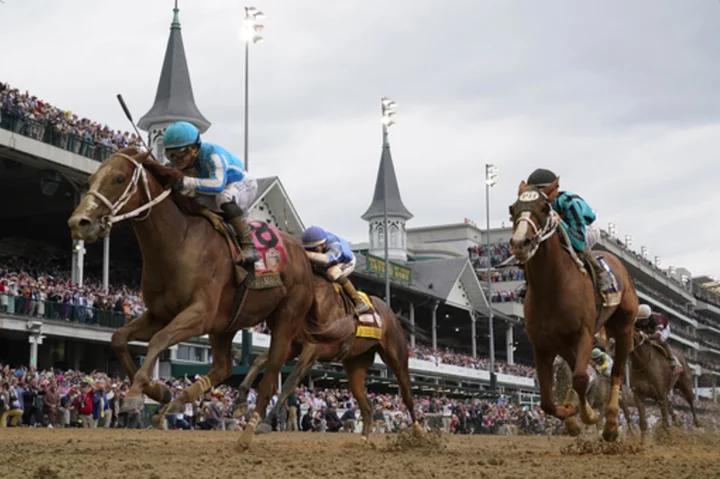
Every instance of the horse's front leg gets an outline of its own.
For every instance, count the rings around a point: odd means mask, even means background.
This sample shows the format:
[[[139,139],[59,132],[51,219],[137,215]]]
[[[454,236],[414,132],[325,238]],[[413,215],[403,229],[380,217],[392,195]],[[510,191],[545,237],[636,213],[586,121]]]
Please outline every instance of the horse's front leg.
[[[606,441],[611,442],[617,440],[619,424],[618,420],[619,412],[619,393],[622,386],[625,374],[627,360],[632,346],[632,338],[634,318],[628,318],[628,321],[624,321],[623,329],[616,329],[613,331],[616,344],[614,362],[611,375],[611,382],[612,386],[607,408],[605,427],[603,431],[603,437]]]
[[[590,406],[587,400],[587,394],[589,379],[587,370],[591,355],[593,336],[588,332],[581,338],[576,351],[576,357],[573,375],[573,388],[578,395],[579,401],[580,416],[583,423],[590,425],[598,423],[600,418]]]
[[[534,355],[536,366],[536,370],[539,386],[541,398],[541,408],[545,413],[556,417],[559,419],[564,420],[573,416],[577,413],[577,409],[571,401],[567,401],[562,405],[556,406],[553,401],[553,362],[556,354],[545,351],[534,349]],[[569,392],[568,396],[572,398]]]
[[[126,412],[143,407],[144,403],[143,393],[150,385],[151,374],[159,355],[173,345],[205,333],[206,320],[209,309],[205,301],[196,301],[178,315],[164,328],[157,332],[149,342],[147,354],[144,363],[136,373],[131,387],[123,403],[121,412]]]

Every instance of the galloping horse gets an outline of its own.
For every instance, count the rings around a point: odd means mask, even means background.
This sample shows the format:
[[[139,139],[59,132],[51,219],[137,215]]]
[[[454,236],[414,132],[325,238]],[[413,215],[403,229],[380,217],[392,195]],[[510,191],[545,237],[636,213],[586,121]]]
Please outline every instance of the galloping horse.
[[[372,410],[366,394],[364,381],[368,370],[373,364],[376,352],[397,378],[403,401],[411,417],[415,434],[419,434],[421,430],[417,422],[411,390],[408,362],[408,350],[403,327],[401,322],[387,304],[377,297],[370,297],[374,309],[382,317],[382,334],[380,339],[364,338],[355,337],[350,344],[345,344],[346,340],[321,344],[302,341],[301,337],[294,341],[288,360],[300,355],[300,359],[283,385],[281,395],[273,409],[266,419],[266,424],[270,423],[273,416],[277,417],[280,409],[316,361],[331,362],[342,360],[344,368],[348,376],[350,389],[357,402],[362,414],[363,422],[362,438],[367,439],[371,431],[372,423]],[[315,301],[313,311],[319,325],[343,323],[353,332],[354,326],[354,317],[346,313],[353,310],[353,303],[347,298],[341,297],[335,290],[332,284],[323,278],[315,276]],[[267,352],[257,357],[252,367],[238,389],[240,402],[244,402],[254,380],[266,363],[268,358]]]
[[[532,345],[541,396],[541,407],[546,413],[563,420],[575,415],[579,410],[573,403],[573,395],[570,389],[564,404],[556,406],[553,401],[553,361],[558,354],[566,360],[573,371],[573,388],[578,396],[580,417],[585,424],[594,424],[600,420],[587,403],[588,374],[587,369],[593,344],[593,337],[602,325],[616,342],[611,391],[603,434],[604,440],[613,441],[618,437],[619,391],[623,381],[625,363],[632,344],[633,323],[638,309],[638,297],[628,273],[620,261],[611,254],[604,253],[604,259],[614,271],[621,285],[619,305],[599,308],[593,282],[579,267],[571,253],[573,247],[561,241],[562,229],[559,216],[551,206],[558,193],[559,178],[543,189],[520,183],[517,200],[509,209],[513,223],[511,247],[518,261],[523,264],[528,287],[524,304],[524,313],[527,333]]]
[[[669,394],[673,389],[679,392],[689,405],[695,427],[701,427],[694,405],[693,381],[687,360],[680,351],[673,351],[684,370],[677,378],[664,352],[649,342],[645,336],[637,332],[633,336],[634,343],[630,355],[630,371],[631,387],[636,397],[641,433],[644,438],[647,430],[647,424],[644,400],[650,398],[658,402],[661,411],[663,428],[669,427],[668,414],[672,416],[673,423],[677,421],[674,409],[670,403]]]
[[[265,408],[276,386],[278,373],[288,353],[292,339],[301,336],[316,340],[337,340],[334,331],[313,331],[306,317],[313,301],[313,284],[311,266],[300,244],[291,235],[279,234],[287,255],[281,286],[260,290],[248,289],[241,309],[236,319],[230,318],[238,286],[228,244],[206,218],[198,215],[199,208],[192,199],[172,195],[167,187],[176,171],[149,158],[150,152],[142,153],[134,148],[123,148],[105,161],[89,180],[89,190],[68,221],[74,239],[93,242],[109,233],[113,223],[130,217],[142,254],[142,293],[147,310],[113,334],[111,344],[132,384],[124,403],[124,409],[143,407],[143,393],[164,405],[171,401],[171,394],[163,384],[150,382],[151,373],[159,355],[169,347],[197,336],[208,334],[214,360],[208,374],[187,388],[173,403],[174,407],[193,401],[207,390],[228,378],[232,372],[232,340],[239,329],[255,325],[265,320],[272,332],[266,375],[259,388],[258,407]],[[129,341],[149,342],[145,361],[139,369],[134,364],[128,346]],[[237,450],[247,450],[260,417],[253,416],[239,441]]]
[[[612,386],[609,378],[599,374],[595,374],[589,383],[587,391],[587,401],[591,408],[599,410],[602,418],[606,415],[610,395]],[[555,373],[555,380],[554,399],[558,401],[563,401],[563,396],[569,388],[572,381],[572,372],[569,366],[562,357],[558,356],[554,361]],[[623,411],[626,421],[629,434],[632,434],[631,414],[629,406],[634,406],[633,396],[631,390],[623,384],[619,399],[619,407]],[[564,420],[564,425],[569,434],[573,435],[577,435],[579,431],[579,426],[573,417]],[[599,422],[595,425],[599,428],[600,424]]]

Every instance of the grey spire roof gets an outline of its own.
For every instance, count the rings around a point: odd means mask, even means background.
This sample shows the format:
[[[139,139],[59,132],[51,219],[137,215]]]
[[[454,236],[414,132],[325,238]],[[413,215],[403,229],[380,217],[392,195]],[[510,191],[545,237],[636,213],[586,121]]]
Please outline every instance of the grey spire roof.
[[[195,103],[182,37],[177,5],[176,1],[171,29],[154,104],[150,110],[139,120],[138,126],[148,132],[153,124],[180,121],[187,121],[193,124],[203,133],[212,125],[200,112]]]
[[[401,198],[389,146],[387,142],[383,147],[372,203],[366,212],[362,215],[362,219],[367,220],[383,215],[384,211],[385,193],[384,188],[387,181],[387,210],[388,216],[394,216],[403,218],[407,220],[411,219],[413,216],[404,205]]]

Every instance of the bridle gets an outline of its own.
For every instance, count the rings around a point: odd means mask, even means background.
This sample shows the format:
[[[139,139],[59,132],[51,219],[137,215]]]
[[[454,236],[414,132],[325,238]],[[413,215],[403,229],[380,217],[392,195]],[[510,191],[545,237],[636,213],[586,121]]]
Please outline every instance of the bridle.
[[[555,234],[560,223],[560,216],[554,210],[547,196],[541,190],[533,188],[525,191],[520,195],[516,204],[519,208],[512,213],[517,218],[513,220],[513,230],[522,222],[528,223],[532,229],[534,233],[532,240],[530,252],[528,254],[528,260],[533,257],[538,250],[539,246]],[[549,206],[549,213],[542,227],[538,228],[532,218],[535,217],[540,223],[535,206],[538,200],[541,200]],[[527,216],[522,213],[529,213]]]
[[[141,221],[147,219],[151,211],[151,208],[164,200],[171,194],[172,190],[168,188],[155,198],[152,198],[145,168],[140,163],[130,156],[122,153],[116,153],[112,156],[118,156],[131,162],[135,167],[130,181],[122,194],[113,204],[107,197],[98,191],[93,189],[89,190],[88,193],[96,198],[108,208],[109,213],[100,219],[105,228],[110,228],[113,224],[129,218],[137,218],[141,213],[146,212],[143,216],[136,219],[136,221]],[[141,179],[143,189],[148,202],[129,212],[120,215],[116,215],[127,203],[138,190]]]

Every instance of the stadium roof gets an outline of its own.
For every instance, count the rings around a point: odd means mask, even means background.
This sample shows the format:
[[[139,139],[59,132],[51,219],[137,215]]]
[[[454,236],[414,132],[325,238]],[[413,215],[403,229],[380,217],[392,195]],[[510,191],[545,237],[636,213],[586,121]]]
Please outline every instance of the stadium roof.
[[[390,216],[400,217],[408,220],[414,217],[405,206],[402,201],[400,194],[396,175],[390,151],[389,145],[385,144],[382,151],[380,164],[377,177],[373,199],[371,204],[367,211],[362,215],[362,219],[367,220],[384,215],[384,205],[387,200],[387,214]],[[385,195],[385,186],[387,182],[387,199]]]
[[[212,125],[201,113],[195,103],[182,37],[177,5],[176,0],[172,24],[154,104],[150,110],[139,120],[138,126],[148,132],[153,125],[178,121],[187,121],[193,124],[203,133]]]

